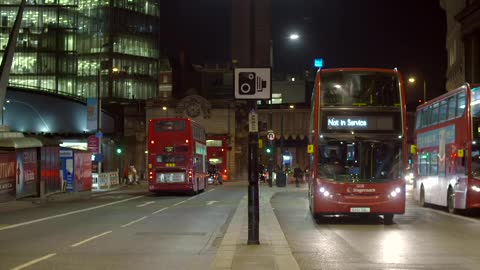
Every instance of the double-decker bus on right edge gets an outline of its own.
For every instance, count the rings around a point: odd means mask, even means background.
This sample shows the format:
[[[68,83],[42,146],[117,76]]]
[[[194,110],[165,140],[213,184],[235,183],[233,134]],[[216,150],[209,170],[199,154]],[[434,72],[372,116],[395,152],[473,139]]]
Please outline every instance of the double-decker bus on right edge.
[[[480,208],[480,87],[466,84],[417,107],[415,128],[416,156],[414,163],[414,176],[415,182],[414,197],[423,207],[427,204],[433,204],[446,207],[448,211],[452,213],[458,210],[464,210]]]
[[[309,208],[314,217],[329,215],[383,215],[384,224],[391,224],[395,214],[404,214],[406,196],[404,174],[408,158],[406,135],[407,130],[404,83],[402,75],[395,69],[353,68],[319,70],[316,75],[315,87],[312,96],[312,107],[310,121],[310,141],[309,150],[310,156],[309,195]]]

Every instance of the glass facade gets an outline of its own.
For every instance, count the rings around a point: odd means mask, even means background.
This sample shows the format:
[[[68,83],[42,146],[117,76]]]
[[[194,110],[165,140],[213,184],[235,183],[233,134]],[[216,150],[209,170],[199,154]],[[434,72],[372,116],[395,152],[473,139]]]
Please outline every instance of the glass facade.
[[[9,82],[12,86],[84,97],[96,96],[98,84],[98,73],[101,69],[101,96],[107,98],[134,99],[147,99],[157,96],[159,72],[159,8],[157,1],[147,0],[27,0],[17,44]],[[0,5],[0,56],[2,56],[17,13],[20,0],[1,0]]]

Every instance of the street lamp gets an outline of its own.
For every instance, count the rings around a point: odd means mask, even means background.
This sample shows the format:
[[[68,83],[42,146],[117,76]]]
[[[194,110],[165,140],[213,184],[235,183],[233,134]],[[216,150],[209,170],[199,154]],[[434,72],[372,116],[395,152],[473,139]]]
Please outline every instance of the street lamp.
[[[424,78],[423,83],[423,97],[425,103],[427,100],[427,90],[426,81]],[[414,77],[410,77],[409,76],[408,81],[411,84],[415,84],[416,82],[416,78]]]
[[[289,39],[292,40],[298,40],[300,38],[299,34],[295,33],[291,33],[293,34],[290,34]]]

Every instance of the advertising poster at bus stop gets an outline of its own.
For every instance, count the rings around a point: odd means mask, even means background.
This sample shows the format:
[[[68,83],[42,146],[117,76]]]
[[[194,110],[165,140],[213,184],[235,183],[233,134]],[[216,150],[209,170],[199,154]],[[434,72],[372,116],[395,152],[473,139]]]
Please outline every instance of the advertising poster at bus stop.
[[[25,149],[23,150],[18,150],[17,153],[16,183],[16,197],[21,198],[31,196],[37,194],[37,149]]]
[[[91,154],[89,153],[76,152],[74,155],[74,173],[75,191],[90,191],[92,188],[92,167]]]
[[[61,163],[62,179],[62,190],[68,192],[73,192],[74,190],[74,169],[73,150],[71,149],[61,148],[59,154]]]
[[[11,152],[12,153],[0,153],[0,202],[6,202],[4,201],[14,200],[16,196],[15,187],[15,182],[16,158],[15,153]]]

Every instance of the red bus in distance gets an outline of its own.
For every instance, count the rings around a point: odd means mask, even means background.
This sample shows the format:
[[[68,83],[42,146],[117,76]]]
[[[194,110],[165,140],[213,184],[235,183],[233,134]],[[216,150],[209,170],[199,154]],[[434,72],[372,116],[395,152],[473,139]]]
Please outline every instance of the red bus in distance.
[[[206,143],[205,131],[203,127],[188,118],[161,118],[150,120],[148,124],[148,166],[149,188],[149,192],[176,191],[183,191],[193,193],[197,193],[206,189],[207,182],[206,181]]]
[[[207,135],[207,142],[206,140],[207,150],[208,164],[216,166],[220,173],[223,181],[229,180],[227,167],[228,147],[228,135]]]
[[[404,82],[401,74],[395,69],[350,68],[321,70],[317,72],[315,86],[312,96],[312,107],[310,123],[310,139],[309,152],[312,156],[310,159],[309,204],[312,215],[316,217],[327,215],[383,215],[385,224],[392,224],[394,214],[403,214],[405,210],[405,181],[403,177],[407,162],[407,131]]]
[[[414,197],[423,206],[428,203],[446,207],[448,211],[452,213],[460,210],[480,208],[480,86],[466,84],[456,89],[444,94],[417,107],[416,114],[416,127],[415,131],[416,151],[417,156],[414,160],[414,177],[415,182]]]

